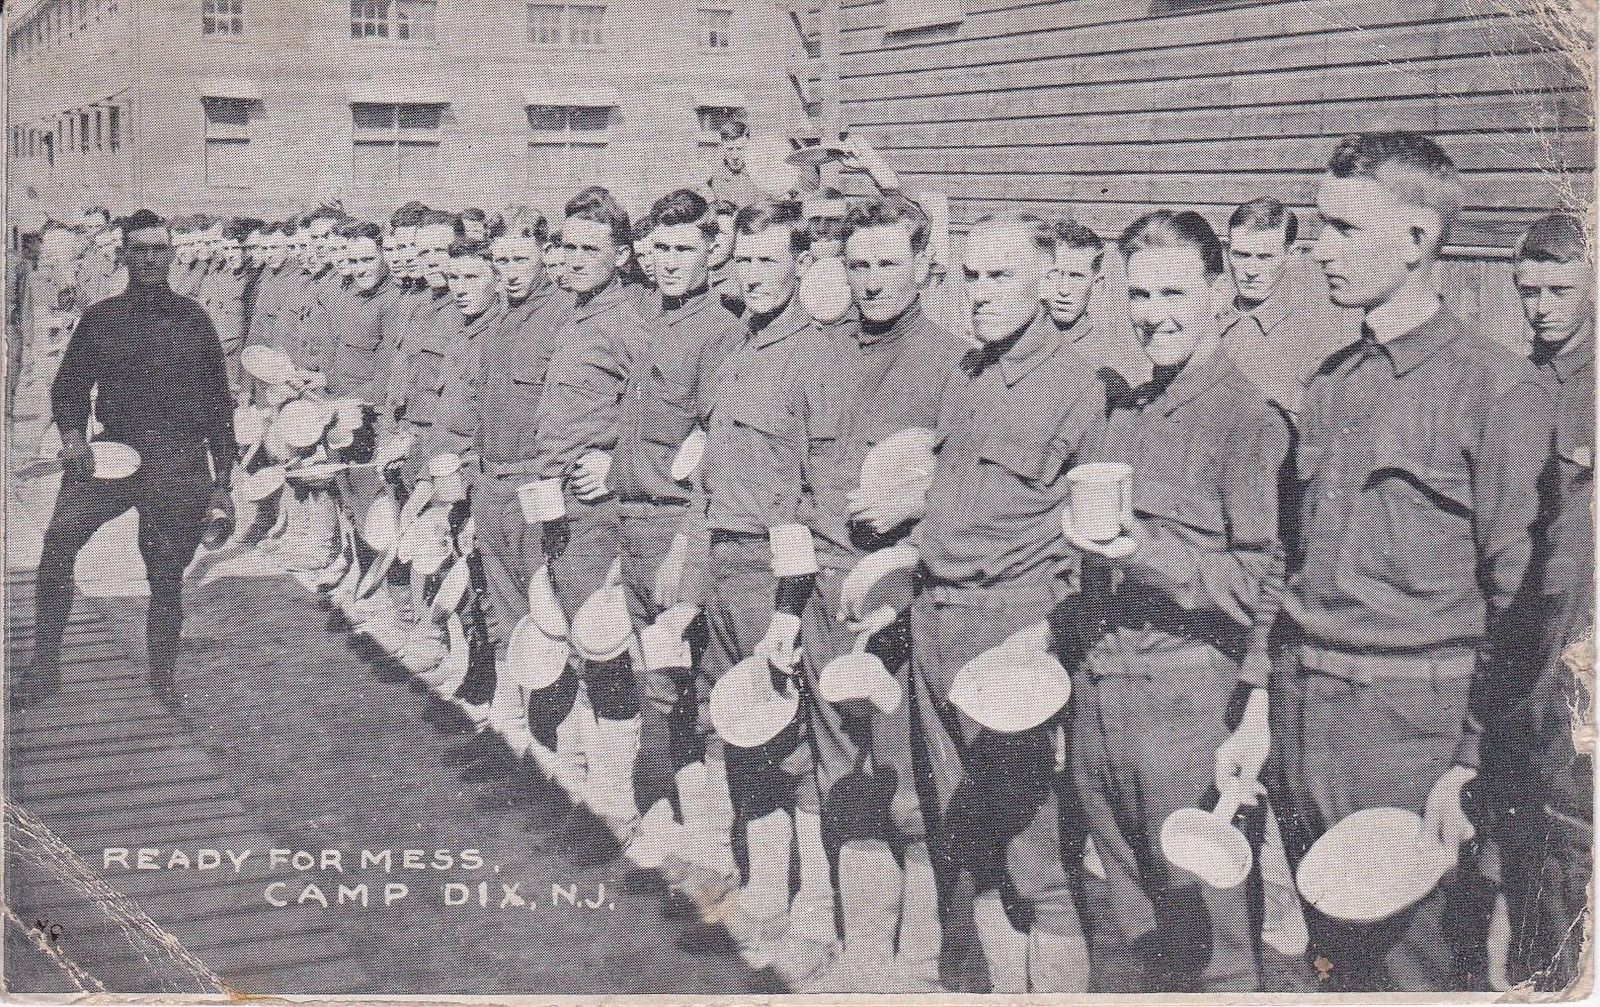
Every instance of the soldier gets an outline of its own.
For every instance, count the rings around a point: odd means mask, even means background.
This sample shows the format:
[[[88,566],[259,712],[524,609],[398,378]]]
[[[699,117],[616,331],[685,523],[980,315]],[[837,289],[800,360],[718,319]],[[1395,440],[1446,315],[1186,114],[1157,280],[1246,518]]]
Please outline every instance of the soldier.
[[[1531,358],[1556,407],[1552,449],[1542,479],[1547,514],[1540,520],[1533,576],[1525,593],[1525,620],[1514,627],[1528,645],[1501,665],[1483,741],[1484,782],[1479,797],[1498,850],[1511,927],[1508,983],[1532,982],[1538,990],[1565,991],[1577,980],[1592,859],[1592,757],[1574,748],[1572,712],[1586,701],[1565,656],[1591,629],[1594,610],[1594,545],[1591,509],[1594,496],[1594,259],[1583,224],[1574,215],[1554,214],[1532,224],[1513,253],[1515,282],[1532,335]]]
[[[222,231],[222,239],[216,257],[217,267],[203,278],[196,293],[196,298],[210,317],[223,347],[231,385],[237,394],[240,386],[239,356],[246,342],[248,317],[245,312],[245,295],[250,276],[246,268],[243,242],[259,222],[244,219],[226,222]]]
[[[565,275],[575,303],[558,332],[537,419],[535,479],[561,489],[563,514],[544,524],[543,545],[556,598],[570,623],[582,604],[608,584],[610,568],[618,558],[616,504],[607,482],[618,434],[618,411],[623,389],[626,348],[644,344],[644,324],[619,274],[628,257],[631,235],[627,214],[605,188],[589,187],[568,202],[562,228]],[[553,684],[533,695],[529,715],[535,736],[556,734],[558,758],[570,769],[581,752],[587,766],[587,780],[579,797],[600,817],[620,843],[626,843],[639,819],[632,777],[641,729],[630,647],[610,657],[574,655],[574,661]],[[581,680],[587,703],[577,690]]]
[[[1003,731],[975,719],[976,706],[957,704],[953,687],[964,666],[990,651],[1038,662],[1049,639],[1049,619],[1068,595],[1076,555],[1061,540],[1059,514],[1067,495],[1066,470],[1097,448],[1105,427],[1104,388],[1089,365],[1071,349],[1045,312],[1039,294],[1055,258],[1054,228],[1030,214],[983,218],[967,237],[964,269],[979,347],[964,354],[940,400],[938,461],[924,516],[910,538],[857,565],[840,595],[846,616],[859,620],[870,575],[895,567],[916,567],[921,586],[911,611],[913,689],[938,802],[926,811],[940,854],[953,870],[970,870],[976,887],[975,920],[995,992],[1083,992],[1087,979],[1087,958],[1071,885],[1063,865],[1054,775],[1058,710],[1066,695],[1018,697],[1033,726]]]
[[[173,292],[184,297],[192,297],[198,288],[199,283],[204,274],[204,263],[200,256],[203,244],[201,239],[205,228],[210,223],[203,217],[177,218],[173,225],[173,238],[174,260],[170,275],[170,287]]]
[[[1294,246],[1299,232],[1297,215],[1274,198],[1260,198],[1237,207],[1228,221],[1228,261],[1236,292],[1224,331],[1224,344],[1240,368],[1291,421],[1299,410],[1304,388],[1317,366],[1330,352],[1357,339],[1359,326],[1352,312],[1342,310],[1308,291],[1295,265],[1301,259]]]
[[[231,401],[220,344],[208,318],[193,301],[174,295],[167,285],[173,247],[164,220],[144,209],[123,220],[130,289],[95,305],[80,322],[69,343],[52,388],[54,419],[62,434],[65,475],[45,537],[37,587],[36,648],[32,668],[17,697],[23,701],[56,690],[60,649],[72,603],[74,559],[96,530],[132,507],[139,512],[139,543],[151,589],[147,626],[150,681],[163,701],[181,703],[173,679],[179,649],[183,574],[199,545],[208,512],[234,513],[229,488],[235,453]],[[95,479],[96,458],[86,441],[92,397],[106,439],[130,445],[141,457],[137,471],[123,479]]]
[[[884,496],[859,486],[864,461],[873,446],[909,428],[934,429],[946,380],[966,348],[960,339],[925,317],[919,297],[931,267],[929,220],[917,205],[898,196],[858,204],[841,222],[843,257],[859,319],[819,333],[809,344],[795,405],[803,435],[804,513],[818,546],[819,575],[803,617],[801,643],[810,701],[811,752],[818,761],[816,788],[800,787],[794,824],[803,850],[826,834],[837,862],[844,945],[836,962],[806,988],[829,991],[938,991],[941,941],[937,893],[913,767],[910,702],[902,700],[891,711],[818,701],[819,683],[828,663],[851,651],[854,635],[839,617],[842,583],[862,556],[902,541],[921,514],[920,496]],[[790,930],[827,945],[835,938],[831,887],[824,874],[814,882],[802,876]],[[873,649],[905,692],[910,663],[903,623],[875,638]]]
[[[1102,285],[1104,242],[1093,231],[1067,217],[1053,222],[1056,233],[1056,260],[1047,277],[1045,303],[1052,322],[1064,333],[1073,349],[1096,369],[1106,386],[1108,403],[1114,403],[1131,389],[1149,380],[1152,371],[1149,360],[1118,326],[1099,322],[1089,314],[1093,293]]]
[[[283,348],[285,316],[290,288],[296,269],[291,263],[290,247],[295,226],[291,223],[269,224],[263,229],[260,240],[262,267],[255,281],[255,295],[247,337],[247,344]]]
[[[481,336],[481,362],[476,449],[479,463],[472,475],[472,503],[483,560],[490,626],[500,671],[490,716],[516,753],[530,752],[542,774],[555,776],[557,737],[550,724],[531,725],[528,719],[528,694],[507,673],[505,664],[511,632],[528,611],[529,580],[544,561],[537,525],[525,520],[516,489],[534,478],[536,419],[557,337],[572,306],[570,294],[555,285],[544,268],[542,253],[548,225],[542,216],[529,210],[512,221],[508,231],[490,244],[506,306]],[[577,790],[582,781],[568,778],[559,781]]]
[[[1474,830],[1462,809],[1461,788],[1476,776],[1485,688],[1481,673],[1521,630],[1503,622],[1528,573],[1540,475],[1549,444],[1550,404],[1530,364],[1470,330],[1438,301],[1429,275],[1462,203],[1457,168],[1435,143],[1422,136],[1396,133],[1347,136],[1335,149],[1317,195],[1324,226],[1312,250],[1337,305],[1363,311],[1363,338],[1327,358],[1313,377],[1304,397],[1296,466],[1303,483],[1303,566],[1291,575],[1284,608],[1300,630],[1301,756],[1291,775],[1293,807],[1313,840],[1355,811],[1377,807],[1407,807],[1422,814],[1423,840],[1450,861]],[[1313,949],[1330,963],[1336,988],[1449,990],[1458,982],[1443,914],[1459,883],[1451,872],[1429,896],[1378,926],[1339,926],[1313,914]]]
[[[662,197],[650,208],[652,256],[656,276],[643,343],[629,349],[618,440],[610,482],[615,491],[623,578],[635,630],[643,630],[677,602],[677,587],[690,544],[683,527],[692,500],[689,486],[672,478],[672,461],[680,445],[697,426],[702,403],[710,394],[716,368],[744,331],[741,323],[708,288],[708,260],[717,225],[705,199],[687,188]],[[702,700],[693,674],[674,676],[642,667],[635,669],[645,701],[642,714],[643,749],[666,752],[671,766],[664,772],[655,762],[637,772],[645,787],[641,802],[648,811],[624,851],[636,865],[654,870],[688,838],[676,825],[666,796],[675,792],[686,817],[694,817],[704,805],[706,766],[698,722]]]
[[[84,309],[101,300],[122,292],[127,284],[126,271],[121,262],[121,229],[113,224],[105,224],[93,233],[92,243],[86,250],[78,271],[78,305]]]
[[[721,160],[716,173],[706,180],[704,193],[709,200],[726,201],[742,208],[758,198],[760,193],[746,165],[745,153],[750,133],[748,125],[743,120],[731,120],[722,124],[718,131]]]
[[[1216,889],[1176,870],[1161,871],[1161,824],[1177,810],[1227,799],[1252,803],[1269,741],[1266,639],[1281,591],[1282,569],[1276,541],[1278,471],[1287,452],[1287,431],[1262,394],[1220,349],[1219,310],[1227,295],[1221,243],[1203,218],[1192,212],[1156,211],[1131,224],[1118,242],[1127,265],[1131,317],[1153,368],[1153,378],[1113,404],[1103,445],[1093,457],[1133,468],[1134,515],[1124,548],[1111,548],[1074,533],[1070,514],[1062,520],[1072,544],[1086,554],[1081,612],[1088,646],[1071,719],[1073,769],[1085,820],[1105,873],[1105,899],[1085,900],[1093,915],[1099,987],[1110,992],[1163,990],[1254,991],[1261,988],[1247,888]],[[1183,950],[1203,947],[1209,956],[1185,955]]]

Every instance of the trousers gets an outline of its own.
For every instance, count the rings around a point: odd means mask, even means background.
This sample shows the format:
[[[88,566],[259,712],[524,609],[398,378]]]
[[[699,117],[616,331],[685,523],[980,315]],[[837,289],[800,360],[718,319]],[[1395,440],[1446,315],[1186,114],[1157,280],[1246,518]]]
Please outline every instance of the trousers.
[[[135,474],[120,480],[64,478],[44,540],[37,581],[36,612],[37,663],[50,667],[56,662],[73,601],[75,559],[97,529],[132,508],[139,514],[138,543],[151,591],[147,622],[147,644],[151,669],[169,673],[175,665],[181,632],[181,592],[184,572],[199,546],[213,485],[206,445],[202,442],[174,442],[157,439],[130,439],[142,458]]]

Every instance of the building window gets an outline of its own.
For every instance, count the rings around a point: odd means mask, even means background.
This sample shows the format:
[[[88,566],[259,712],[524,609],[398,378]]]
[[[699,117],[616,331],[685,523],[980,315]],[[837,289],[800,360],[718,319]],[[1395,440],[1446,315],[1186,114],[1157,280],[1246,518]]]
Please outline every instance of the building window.
[[[715,144],[719,142],[719,131],[724,124],[731,121],[742,121],[745,117],[745,110],[740,107],[718,106],[702,106],[697,107],[697,114],[701,143],[706,144]]]
[[[611,107],[593,106],[528,105],[527,112],[529,135],[527,178],[530,186],[569,190],[576,186],[603,181],[605,154],[612,111]]]
[[[603,44],[603,22],[606,9],[604,5],[569,3],[537,3],[529,5],[529,39],[533,44],[544,45],[599,46]]]
[[[80,112],[78,116],[78,131],[80,146],[80,152],[87,153],[91,150],[90,117],[89,112]]]
[[[120,149],[121,143],[121,109],[117,106],[111,106],[107,111],[107,141],[108,149],[114,152]]]
[[[202,101],[205,118],[205,160],[206,180],[209,185],[234,188],[250,187],[254,176],[251,152],[251,112],[256,102],[248,99],[204,97]]]
[[[437,0],[351,0],[351,38],[356,39],[388,39],[398,41],[428,42],[435,39]]]
[[[243,0],[203,0],[202,32],[206,35],[236,36],[242,34],[243,20]]]
[[[730,46],[732,14],[731,10],[722,8],[701,8],[697,11],[698,43],[700,48],[706,50],[726,49]]]
[[[435,180],[438,174],[443,106],[438,104],[393,104],[357,103],[351,105],[353,124],[353,181],[359,186],[373,187]]]

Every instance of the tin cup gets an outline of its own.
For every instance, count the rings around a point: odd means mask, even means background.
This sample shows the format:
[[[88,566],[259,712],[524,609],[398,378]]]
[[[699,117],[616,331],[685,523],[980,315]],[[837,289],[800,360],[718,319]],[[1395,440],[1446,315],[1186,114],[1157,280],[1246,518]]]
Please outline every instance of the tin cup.
[[[565,515],[565,504],[561,479],[549,478],[526,483],[517,488],[517,496],[525,521],[530,524],[537,524],[558,519]]]
[[[1126,464],[1110,462],[1098,462],[1075,466],[1068,474],[1071,497],[1072,522],[1079,535],[1088,540],[1099,543],[1111,542],[1132,525],[1132,468]]]

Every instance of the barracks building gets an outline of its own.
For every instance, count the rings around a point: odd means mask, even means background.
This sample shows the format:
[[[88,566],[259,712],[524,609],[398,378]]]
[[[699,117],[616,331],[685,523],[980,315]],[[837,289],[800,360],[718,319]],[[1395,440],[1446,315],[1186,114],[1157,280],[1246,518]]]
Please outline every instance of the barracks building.
[[[813,129],[794,69],[805,59],[804,40],[787,12],[762,0],[690,0],[682,6],[644,0],[23,0],[7,6],[8,146],[13,214],[33,196],[42,211],[60,216],[99,203],[119,213],[144,204],[160,211],[271,214],[338,197],[353,214],[382,215],[411,197],[449,208],[526,202],[547,211],[583,184],[604,180],[628,205],[676,184],[705,181],[717,163],[716,128],[729,117],[746,117],[754,127],[803,133]]]

